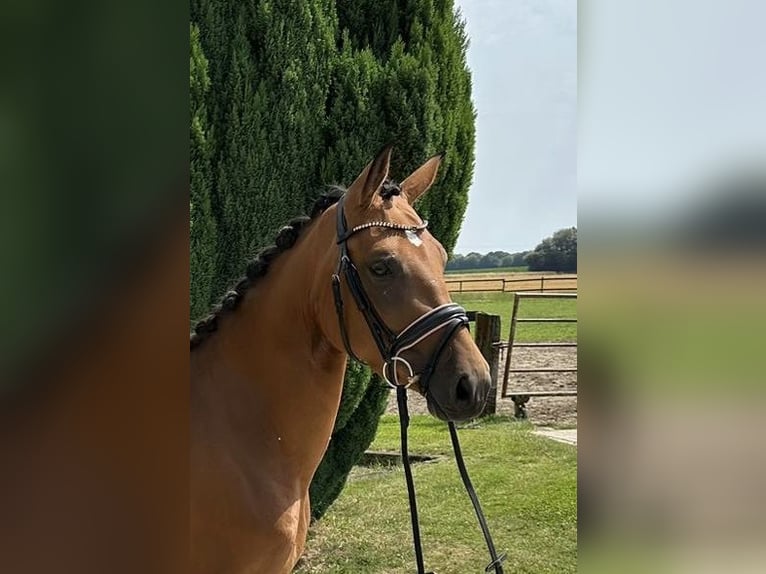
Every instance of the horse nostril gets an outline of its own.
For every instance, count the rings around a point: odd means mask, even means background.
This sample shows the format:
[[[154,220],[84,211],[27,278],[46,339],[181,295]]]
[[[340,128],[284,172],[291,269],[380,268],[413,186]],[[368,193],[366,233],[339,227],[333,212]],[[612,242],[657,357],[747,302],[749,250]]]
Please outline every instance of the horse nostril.
[[[472,395],[471,388],[468,377],[464,375],[459,378],[456,390],[456,400],[459,402],[468,402],[471,398]]]

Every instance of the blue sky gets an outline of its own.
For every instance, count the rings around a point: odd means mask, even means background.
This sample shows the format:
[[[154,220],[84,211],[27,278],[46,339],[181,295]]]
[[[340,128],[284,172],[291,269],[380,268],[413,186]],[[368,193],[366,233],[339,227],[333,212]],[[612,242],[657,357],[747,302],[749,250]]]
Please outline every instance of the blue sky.
[[[530,249],[557,229],[576,225],[577,213],[577,3],[571,0],[455,0],[465,19],[470,42],[468,61],[473,76],[473,97],[477,112],[476,167],[465,218],[455,251],[461,253],[501,250],[512,252]]]
[[[653,219],[689,209],[691,202],[704,193],[706,183],[756,167],[763,169],[766,146],[766,77],[764,73],[766,2],[751,0],[728,0],[724,2],[701,2],[697,0],[593,0],[580,12],[581,34],[579,89],[578,169],[580,212],[584,219],[591,216]]]

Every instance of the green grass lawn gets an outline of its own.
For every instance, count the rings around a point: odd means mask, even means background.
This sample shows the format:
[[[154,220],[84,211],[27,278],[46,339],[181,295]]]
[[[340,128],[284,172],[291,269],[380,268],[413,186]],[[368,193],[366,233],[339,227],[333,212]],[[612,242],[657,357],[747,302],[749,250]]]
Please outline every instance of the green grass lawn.
[[[576,572],[577,554],[576,515],[576,449],[532,434],[530,425],[502,417],[484,420],[459,431],[467,466],[489,522],[498,552],[507,552],[506,572],[535,574]],[[388,468],[366,468],[353,473],[344,491],[322,520],[312,526],[304,560],[296,574],[410,574],[415,571],[405,483],[401,467]],[[410,430],[411,453],[443,455],[443,460],[413,466],[417,491],[426,568],[441,574],[481,573],[489,560],[483,538],[455,466],[446,425],[428,416],[413,416]],[[384,416],[371,450],[399,450],[398,419],[394,416]]]
[[[468,310],[480,311],[501,316],[501,338],[507,340],[513,303],[513,293],[455,293],[451,294],[453,300]],[[524,323],[517,323],[516,342],[564,342],[577,340],[577,323],[554,323],[550,324]],[[519,317],[543,317],[576,318],[576,299],[524,299],[520,302],[519,311]]]

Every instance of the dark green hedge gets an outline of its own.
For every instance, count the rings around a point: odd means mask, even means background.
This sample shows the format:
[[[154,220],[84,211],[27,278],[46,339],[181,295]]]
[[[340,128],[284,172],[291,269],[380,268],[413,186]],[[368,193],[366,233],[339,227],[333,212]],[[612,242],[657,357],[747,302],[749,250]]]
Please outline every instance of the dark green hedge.
[[[438,182],[418,206],[431,223],[431,230],[451,253],[465,211],[474,162],[474,110],[470,99],[471,85],[465,58],[467,39],[450,1],[256,0],[247,3],[230,0],[193,0],[190,69],[191,113],[191,301],[193,319],[199,317],[244,270],[247,260],[261,247],[272,242],[276,230],[290,218],[306,211],[324,184],[349,183],[385,142],[395,142],[392,174],[401,179],[431,155],[447,151]],[[349,365],[336,431],[310,490],[315,516],[320,516],[339,493],[352,466],[373,438],[388,392],[361,366]]]

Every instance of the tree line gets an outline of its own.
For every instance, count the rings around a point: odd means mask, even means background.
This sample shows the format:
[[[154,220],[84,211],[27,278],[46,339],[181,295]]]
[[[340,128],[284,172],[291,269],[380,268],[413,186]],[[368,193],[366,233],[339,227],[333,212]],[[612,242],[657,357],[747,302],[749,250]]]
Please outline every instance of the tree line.
[[[519,267],[527,265],[525,258],[529,251],[513,253],[508,253],[504,251],[493,251],[486,254],[482,254],[475,252],[471,252],[466,255],[458,254],[454,254],[449,260],[446,266],[446,270],[487,269],[506,267]]]
[[[199,319],[243,272],[247,261],[261,248],[271,243],[277,230],[292,217],[305,213],[328,184],[349,184],[384,143],[395,143],[392,174],[403,178],[433,154],[446,151],[437,183],[418,205],[419,213],[431,223],[430,230],[449,251],[453,250],[464,214],[474,163],[475,112],[471,100],[471,78],[466,63],[467,40],[463,23],[454,10],[452,0],[251,0],[192,0],[190,29],[191,175],[191,315]],[[372,440],[389,394],[382,383],[371,378],[368,368],[350,363],[334,434],[311,488],[313,516],[321,515],[340,491],[351,468]]]
[[[471,252],[466,255],[458,254],[451,256],[446,266],[446,270],[489,269],[507,267],[518,267],[527,266],[529,271],[577,272],[577,230],[575,226],[556,231],[552,236],[544,239],[531,251],[509,253],[502,251],[493,251],[486,254]]]

